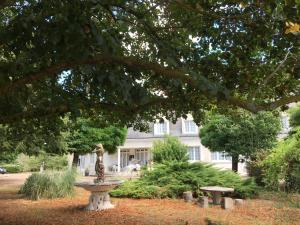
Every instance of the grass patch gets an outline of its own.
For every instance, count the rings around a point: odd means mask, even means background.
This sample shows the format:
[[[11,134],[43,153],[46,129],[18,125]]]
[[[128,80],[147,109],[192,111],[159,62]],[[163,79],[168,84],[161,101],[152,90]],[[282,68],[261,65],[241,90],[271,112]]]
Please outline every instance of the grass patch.
[[[0,164],[0,168],[1,167],[6,169],[8,173],[18,173],[23,171],[22,167],[18,164],[13,163],[15,164],[10,163],[12,164]]]
[[[37,200],[41,198],[60,198],[74,195],[74,185],[76,177],[76,173],[75,170],[68,170],[66,171],[54,171],[42,173],[35,173],[28,177],[24,184],[21,188],[19,192],[28,198],[33,200]]]
[[[265,191],[261,190],[258,195],[260,199],[262,199],[274,201],[277,208],[289,207],[290,208],[296,208],[300,209],[300,194],[282,192],[278,192],[272,191],[274,192],[269,191]]]

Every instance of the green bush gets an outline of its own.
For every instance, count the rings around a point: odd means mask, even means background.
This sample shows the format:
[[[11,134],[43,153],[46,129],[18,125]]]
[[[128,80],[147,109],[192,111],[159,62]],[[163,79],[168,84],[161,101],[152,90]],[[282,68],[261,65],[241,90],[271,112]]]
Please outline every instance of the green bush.
[[[278,147],[274,149],[274,151],[263,161],[264,175],[264,182],[267,187],[272,190],[279,190],[280,186],[280,180],[285,180],[285,190],[288,192],[300,192],[300,151],[299,130],[295,135],[279,143]]]
[[[152,150],[153,154],[153,159],[156,163],[160,163],[174,161],[188,161],[187,148],[187,146],[186,146],[179,141],[178,138],[170,136],[166,136],[164,140],[162,141],[158,141],[154,142],[154,145]]]
[[[256,185],[253,179],[242,180],[239,175],[231,171],[222,171],[207,164],[201,163],[193,163],[173,161],[155,165],[153,171],[143,171],[140,179],[125,182],[125,183],[115,190],[111,191],[111,195],[115,197],[146,198],[177,198],[182,196],[183,192],[189,190],[193,191],[195,195],[200,194],[199,189],[202,186],[215,186],[215,185],[228,187],[232,187],[235,189],[234,196],[245,198],[246,197],[250,197],[256,194]]]
[[[65,155],[53,155],[42,152],[42,153],[37,156],[29,156],[22,154],[19,155],[16,161],[23,169],[23,171],[30,171],[34,172],[35,171],[39,171],[43,161],[45,165],[45,169],[50,170],[61,170],[66,168],[68,163],[67,160],[67,156]]]
[[[4,168],[6,169],[8,173],[17,173],[22,172],[22,167],[20,165],[16,164],[1,164],[0,167]]]
[[[1,148],[0,155],[0,164],[5,163],[3,164],[8,164],[13,163],[16,159],[18,155],[16,152],[11,150],[12,151],[2,151],[2,150]]]
[[[297,107],[293,108],[292,107],[289,111],[290,115],[289,123],[290,121],[290,126],[295,127],[300,126],[300,106],[298,105]]]
[[[246,165],[248,173],[249,176],[254,178],[257,185],[258,184],[260,186],[264,186],[263,178],[264,179],[263,163],[262,163],[270,153],[270,151],[266,150],[264,151],[260,151],[254,154],[251,158],[251,160],[246,162]]]
[[[30,199],[35,200],[42,198],[59,198],[68,196],[72,196],[74,192],[74,186],[76,175],[75,170],[68,170],[63,172],[55,171],[48,172],[44,173],[35,173],[28,177],[24,184],[21,188],[19,192]]]

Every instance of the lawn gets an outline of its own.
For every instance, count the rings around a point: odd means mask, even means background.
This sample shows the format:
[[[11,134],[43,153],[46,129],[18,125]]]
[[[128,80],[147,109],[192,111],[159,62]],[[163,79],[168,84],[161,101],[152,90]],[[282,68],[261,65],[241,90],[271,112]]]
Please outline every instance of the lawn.
[[[264,224],[276,224],[280,225],[289,224],[300,225],[300,209],[298,204],[290,204],[291,200],[286,201],[286,197],[266,193],[262,194],[264,199],[247,200],[245,206],[229,211],[222,210],[219,206],[215,206],[208,209],[203,209],[192,203],[186,203],[181,200],[165,199],[161,200],[153,199],[149,200],[119,199],[112,199],[117,208],[101,212],[89,212],[83,211],[84,206],[87,205],[89,193],[79,188],[76,189],[76,194],[74,198],[35,201],[27,200],[17,194],[18,189],[28,174],[19,174],[13,175],[0,175],[0,225],[13,225],[17,224],[24,225],[45,224],[50,225],[92,225],[101,224],[105,225],[114,224],[124,224],[128,225],[147,224],[151,225],[154,224],[205,224],[205,218],[225,224],[232,224],[236,225],[251,224],[255,225]],[[291,198],[297,202],[300,198],[296,195]]]

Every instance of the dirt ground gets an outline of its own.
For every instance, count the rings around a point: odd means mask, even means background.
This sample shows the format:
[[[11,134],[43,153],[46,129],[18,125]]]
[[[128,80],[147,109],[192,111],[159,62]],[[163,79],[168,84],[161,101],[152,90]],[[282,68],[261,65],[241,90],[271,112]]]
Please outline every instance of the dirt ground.
[[[273,201],[261,200],[247,200],[245,206],[229,211],[223,210],[218,206],[211,207],[207,209],[203,209],[192,203],[186,203],[181,200],[174,200],[166,199],[162,200],[154,199],[149,200],[147,199],[138,200],[130,199],[112,199],[113,204],[115,204],[117,208],[99,212],[88,212],[83,210],[88,201],[89,193],[80,188],[76,188],[76,196],[72,198],[33,201],[22,198],[17,192],[20,186],[30,174],[8,174],[4,175],[0,175],[0,225],[96,225],[108,225],[112,224],[137,225],[155,225],[164,224],[177,225],[205,224],[205,217],[223,224],[242,225],[268,225],[266,224],[275,225],[300,225],[300,208],[290,208]]]

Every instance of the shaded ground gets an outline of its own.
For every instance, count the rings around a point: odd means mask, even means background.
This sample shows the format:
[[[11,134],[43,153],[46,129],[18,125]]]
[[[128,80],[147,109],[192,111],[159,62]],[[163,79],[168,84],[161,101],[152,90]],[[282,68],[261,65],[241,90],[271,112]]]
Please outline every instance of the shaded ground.
[[[100,224],[104,225],[115,224],[134,225],[141,224],[145,225],[168,224],[176,225],[177,224],[204,224],[204,219],[207,218],[227,224],[237,225],[250,224],[257,225],[262,224],[274,224],[282,225],[287,224],[300,225],[300,209],[288,207],[284,204],[268,200],[248,200],[245,206],[231,211],[226,211],[217,206],[207,209],[201,209],[197,205],[190,203],[186,203],[180,200],[153,200],[113,199],[113,203],[117,205],[115,209],[99,212],[89,212],[83,211],[84,206],[87,205],[89,193],[80,188],[76,189],[76,196],[73,198],[50,200],[33,201],[24,199],[17,193],[18,188],[24,181],[28,174],[13,174],[9,175],[0,175],[0,225],[12,225],[16,224],[25,225],[43,224],[52,225],[95,225]]]

